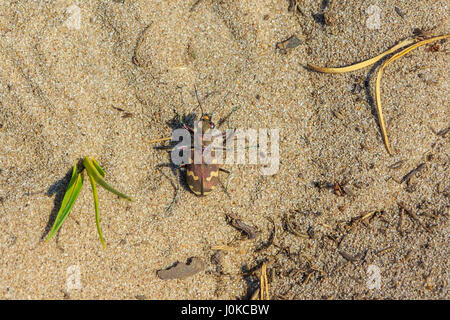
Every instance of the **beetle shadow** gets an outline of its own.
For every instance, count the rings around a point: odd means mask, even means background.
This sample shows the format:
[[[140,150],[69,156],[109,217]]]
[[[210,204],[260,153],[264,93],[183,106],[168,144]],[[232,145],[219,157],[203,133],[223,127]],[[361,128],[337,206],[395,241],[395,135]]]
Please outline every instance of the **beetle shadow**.
[[[165,123],[173,130],[183,128],[184,124],[192,128],[197,117],[196,113],[192,112],[186,115],[181,115],[175,110],[173,110],[175,114],[176,115]]]
[[[73,169],[72,168],[67,171],[64,177],[58,180],[50,186],[45,194],[50,197],[55,195],[53,208],[51,212],[46,226],[41,236],[40,240],[43,241],[50,231],[56,219],[58,212],[60,208],[67,188],[73,173]]]
[[[195,113],[191,113],[187,115],[182,115],[178,114],[176,110],[173,110],[175,114],[174,117],[167,121],[166,120],[166,124],[173,130],[171,131],[178,129],[183,129],[185,124],[186,125],[192,128],[196,119],[196,115]],[[169,141],[169,145],[158,145],[153,147],[153,149],[158,150],[166,150],[171,149],[179,142],[173,141]]]
[[[184,124],[192,128],[197,117],[196,113],[192,112],[186,115],[181,115],[175,110],[173,110],[175,114],[174,117],[167,121],[166,124],[173,130],[184,128]],[[171,169],[172,173],[176,178],[176,182],[186,190],[190,191],[189,187],[186,180],[185,174],[181,174],[181,168],[172,162],[157,165],[161,173],[171,182],[175,189],[177,189],[177,185],[173,185],[172,181],[169,176],[162,172],[161,168],[168,167]],[[169,155],[173,148],[178,142],[174,141],[170,141],[170,144],[163,146],[155,146],[154,149],[161,150],[168,150]]]
[[[171,162],[170,163],[166,163],[157,165],[158,169],[158,171],[160,171],[163,176],[169,180],[174,188],[177,189],[177,186],[173,184],[173,182],[168,175],[164,173],[161,169],[162,168],[168,167],[170,168],[172,173],[175,177],[175,180],[178,184],[180,186],[185,190],[190,192],[191,191],[187,183],[185,174],[181,174],[182,170],[177,166]]]

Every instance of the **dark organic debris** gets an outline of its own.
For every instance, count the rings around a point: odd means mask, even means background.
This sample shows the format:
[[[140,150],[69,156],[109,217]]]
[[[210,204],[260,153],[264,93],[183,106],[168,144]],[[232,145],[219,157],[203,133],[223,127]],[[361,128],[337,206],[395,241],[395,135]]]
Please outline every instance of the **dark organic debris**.
[[[354,194],[351,190],[347,185],[348,181],[345,177],[343,180],[339,182],[319,181],[314,181],[313,183],[314,187],[316,187],[320,191],[324,189],[332,190],[336,196],[342,196],[346,195],[353,196]]]
[[[183,279],[192,276],[201,271],[205,269],[205,264],[202,259],[197,257],[189,258],[186,264],[177,262],[175,265],[164,270],[158,270],[157,275],[160,279],[164,280],[179,279]]]
[[[413,33],[415,36],[422,37],[426,38],[432,36],[432,30],[424,30],[420,28],[415,28],[414,30],[413,28]]]
[[[294,13],[304,15],[300,8],[300,7],[297,2],[297,0],[289,0],[288,12],[290,12],[294,11]]]
[[[277,43],[276,46],[276,47],[282,54],[286,54],[287,53],[287,49],[291,49],[296,47],[300,45],[301,44],[301,40],[299,39],[294,35],[292,35],[292,36],[285,40]]]
[[[322,0],[321,7],[322,10],[324,10],[330,5],[331,1],[332,0]]]
[[[333,183],[326,181],[316,181],[314,182],[313,183],[314,187],[316,187],[320,191],[324,189],[333,189]]]
[[[421,163],[418,167],[412,170],[406,175],[401,179],[400,183],[406,182],[408,184],[413,176],[420,171],[425,168],[425,163]]]
[[[194,11],[201,1],[202,0],[196,0],[194,4],[191,6],[190,11],[190,12]]]
[[[430,232],[431,230],[428,226],[424,224],[420,218],[412,211],[407,209],[405,204],[402,202],[398,202],[398,206],[405,211],[403,212],[406,213],[416,222],[423,228],[427,231]]]
[[[363,257],[363,253],[360,253],[356,255],[351,255],[343,251],[339,251],[339,252],[344,259],[351,262],[355,262],[359,260]]]
[[[395,163],[389,166],[389,169],[398,169],[402,167],[404,163],[404,160],[399,160],[401,161],[398,161]]]
[[[272,223],[273,227],[268,239],[267,242],[263,243],[260,247],[255,250],[257,252],[259,252],[268,248],[272,245],[275,237],[276,231],[276,229],[275,222],[271,219],[268,220]]]
[[[231,213],[226,215],[228,219],[230,224],[238,230],[242,232],[246,233],[249,239],[254,239],[256,236],[257,231],[256,228],[245,223],[234,214],[232,213]]]
[[[216,251],[212,256],[211,258],[211,262],[217,265],[220,265],[222,263],[224,256],[224,255],[223,251]]]
[[[436,42],[436,43],[429,45],[426,50],[428,52],[439,52],[441,48],[439,42]]]
[[[397,14],[403,19],[405,19],[405,15],[401,9],[397,7],[394,8]]]
[[[129,118],[133,116],[133,114],[132,113],[125,110],[119,107],[112,106],[112,108],[120,112],[123,112],[122,118]]]
[[[438,132],[437,133],[438,136],[445,137],[448,132],[450,131],[450,127],[446,127],[448,128],[443,129]]]
[[[313,14],[313,17],[316,22],[317,23],[321,25],[325,25],[326,23],[325,15],[322,13],[316,13],[318,14]]]
[[[362,91],[363,87],[358,83],[354,83],[351,90],[352,94],[358,94]]]
[[[285,215],[284,219],[283,220],[285,229],[292,234],[301,238],[308,239],[313,238],[314,235],[311,236],[309,233],[305,233],[298,230],[299,229],[298,225],[294,222],[295,218],[294,216],[290,215]]]

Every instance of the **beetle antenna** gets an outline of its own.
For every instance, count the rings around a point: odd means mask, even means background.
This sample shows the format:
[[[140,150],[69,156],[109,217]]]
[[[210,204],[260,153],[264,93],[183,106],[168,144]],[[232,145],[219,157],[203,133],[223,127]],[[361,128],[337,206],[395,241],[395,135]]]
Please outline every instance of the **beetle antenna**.
[[[229,94],[231,92],[228,92],[222,99],[222,103],[224,101]],[[216,111],[219,106],[218,104],[213,111],[212,113],[214,113]]]
[[[200,100],[198,96],[198,94],[196,86],[194,84],[195,93],[198,103],[202,113],[202,117],[204,113],[203,110]]]

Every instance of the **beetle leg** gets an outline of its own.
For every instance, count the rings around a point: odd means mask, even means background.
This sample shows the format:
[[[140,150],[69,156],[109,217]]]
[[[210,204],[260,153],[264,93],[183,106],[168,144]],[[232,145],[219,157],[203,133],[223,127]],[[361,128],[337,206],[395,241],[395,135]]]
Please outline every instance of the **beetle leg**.
[[[194,133],[194,130],[187,125],[185,124],[183,124],[183,128],[188,131],[192,134]]]
[[[237,107],[233,107],[232,111],[224,118],[219,121],[218,125],[219,129],[223,124],[223,123],[227,122],[228,126],[229,124],[229,120],[230,118],[237,109]]]
[[[181,149],[186,150],[189,148],[186,146],[177,146],[179,147],[174,147],[174,149],[181,150]]]
[[[179,181],[179,177],[178,170],[175,170],[176,182],[175,184],[159,167],[158,170],[164,177],[166,177],[174,188],[175,189],[175,193],[173,198],[166,210],[166,213],[170,213],[174,203],[175,203],[178,196],[180,183]]]
[[[175,187],[174,185],[175,189],[175,193],[173,198],[170,204],[166,210],[166,212],[170,212],[172,208],[174,203],[175,203],[178,196],[180,183],[179,184],[179,180],[178,169],[176,173],[176,177],[177,183]]]
[[[228,186],[229,180],[231,176],[231,172],[225,169],[221,168],[219,168],[219,172],[220,171],[224,172],[228,174],[228,177],[226,181],[226,182],[225,186],[219,178],[218,177],[218,181],[219,181],[227,196],[231,199],[231,197],[228,191]]]
[[[172,149],[173,147],[169,145],[167,146],[158,146],[154,147],[154,149],[159,150],[163,150]]]

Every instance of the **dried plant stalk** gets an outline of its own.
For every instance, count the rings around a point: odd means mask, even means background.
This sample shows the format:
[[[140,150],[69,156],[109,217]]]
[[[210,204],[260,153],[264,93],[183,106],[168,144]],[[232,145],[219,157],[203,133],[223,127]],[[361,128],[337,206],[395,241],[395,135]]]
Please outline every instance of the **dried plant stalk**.
[[[439,36],[417,42],[403,50],[397,53],[384,62],[378,71],[376,82],[376,86],[375,90],[376,94],[376,108],[379,122],[381,129],[384,142],[387,150],[390,155],[392,152],[387,134],[385,123],[382,111],[380,85],[381,87],[381,79],[384,69],[391,63],[397,59],[405,55],[414,49],[429,43],[440,40],[450,37],[450,35],[442,35],[444,36]]]

